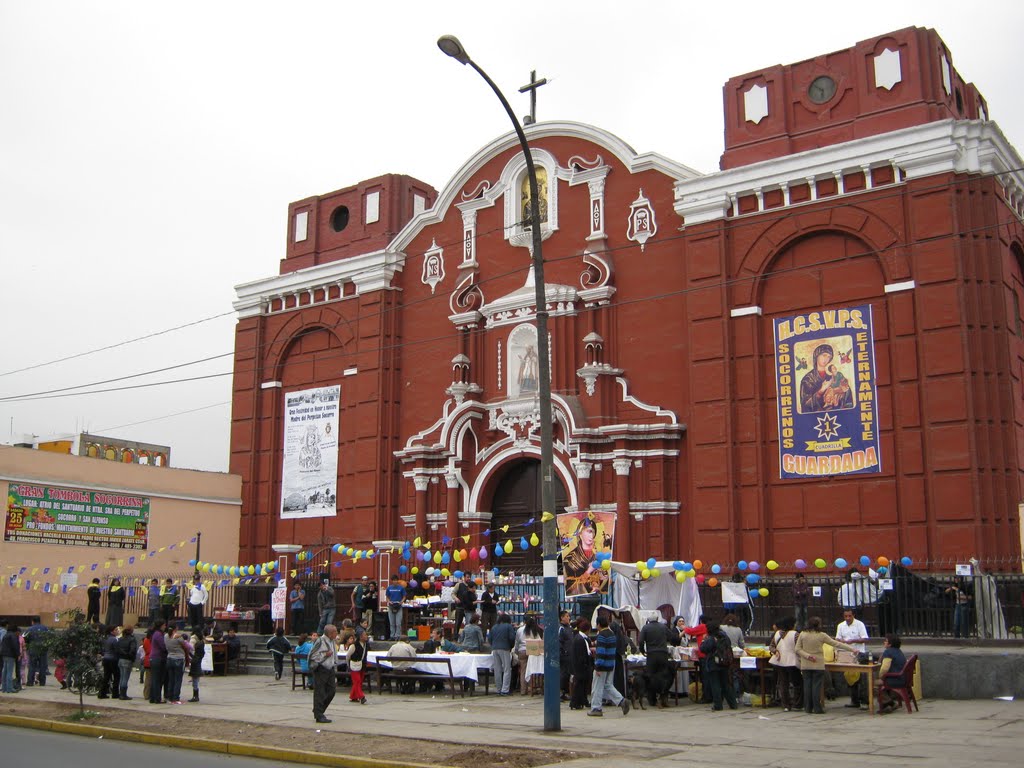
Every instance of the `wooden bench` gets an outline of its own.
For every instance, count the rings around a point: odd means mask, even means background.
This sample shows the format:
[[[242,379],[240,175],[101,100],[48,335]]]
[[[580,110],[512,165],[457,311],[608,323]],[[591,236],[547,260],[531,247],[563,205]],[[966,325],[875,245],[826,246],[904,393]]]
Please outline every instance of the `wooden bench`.
[[[412,668],[404,669],[396,669],[392,666],[384,666],[383,662],[393,665],[401,663],[416,663],[416,658],[402,656],[378,656],[374,662],[377,672],[377,683],[379,691],[383,691],[383,687],[386,682],[390,690],[392,681],[423,681],[447,683],[453,700],[456,696],[456,683],[460,684],[459,689],[464,698],[465,692],[461,678],[456,678],[453,674],[450,660],[430,658],[429,663],[447,669],[447,674],[424,672]]]

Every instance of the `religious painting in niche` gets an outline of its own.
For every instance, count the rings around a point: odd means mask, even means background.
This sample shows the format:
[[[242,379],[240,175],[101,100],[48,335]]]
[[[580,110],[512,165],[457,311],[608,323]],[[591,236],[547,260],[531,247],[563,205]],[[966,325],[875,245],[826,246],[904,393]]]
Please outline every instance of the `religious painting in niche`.
[[[774,328],[779,427],[780,475],[782,479],[880,472],[878,422],[871,304],[840,309],[830,309],[774,319]]]
[[[538,166],[536,170],[538,188],[540,220],[542,224],[548,222],[548,178],[546,169]],[[532,223],[531,198],[529,175],[525,172],[522,177],[521,190],[521,223],[524,228],[530,227]]]
[[[612,554],[616,516],[614,512],[603,512],[587,511],[575,513],[565,513],[557,515],[557,524],[561,559],[567,598],[585,595],[607,593],[611,574],[596,564],[598,553]]]
[[[539,361],[536,329],[533,325],[525,324],[516,327],[509,335],[508,346],[508,398],[536,395],[539,391]]]

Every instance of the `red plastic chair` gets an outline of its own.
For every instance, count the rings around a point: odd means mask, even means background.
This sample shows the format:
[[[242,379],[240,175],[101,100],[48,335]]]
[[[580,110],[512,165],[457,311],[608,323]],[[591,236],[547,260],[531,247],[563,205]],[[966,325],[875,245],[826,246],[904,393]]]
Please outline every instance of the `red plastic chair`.
[[[883,678],[878,693],[885,693],[893,700],[900,699],[905,705],[908,713],[912,713],[911,703],[913,703],[914,710],[919,711],[918,704],[913,689],[914,677],[918,660],[918,655],[914,654],[907,658],[904,668],[900,672],[886,674]],[[903,683],[902,687],[896,687],[890,684],[898,684]],[[881,712],[881,702],[878,708]]]

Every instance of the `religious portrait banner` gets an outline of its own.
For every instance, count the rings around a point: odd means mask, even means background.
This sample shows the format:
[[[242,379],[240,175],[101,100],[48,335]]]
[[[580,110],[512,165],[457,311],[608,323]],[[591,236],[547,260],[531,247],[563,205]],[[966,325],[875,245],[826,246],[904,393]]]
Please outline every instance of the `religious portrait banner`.
[[[780,477],[784,479],[877,473],[881,472],[876,391],[876,380],[871,305],[862,305],[774,319],[775,360],[778,400]]]
[[[598,554],[607,554],[609,563],[613,549],[616,516],[614,512],[587,511],[561,514],[556,517],[558,530],[561,558],[567,598],[596,594],[607,595],[610,582],[610,570],[605,570],[597,562]]]
[[[141,550],[148,547],[148,527],[150,516],[150,498],[131,494],[30,484],[11,483],[8,490],[7,511],[4,540],[8,542],[36,543]]]
[[[281,519],[337,516],[338,444],[338,425],[340,394],[340,385],[286,393],[285,400]]]

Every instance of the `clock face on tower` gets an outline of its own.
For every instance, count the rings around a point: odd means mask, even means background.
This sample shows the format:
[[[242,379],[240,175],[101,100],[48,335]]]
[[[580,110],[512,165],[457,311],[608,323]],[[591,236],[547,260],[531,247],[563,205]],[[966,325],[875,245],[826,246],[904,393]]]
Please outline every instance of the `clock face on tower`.
[[[832,99],[836,92],[836,83],[831,77],[825,76],[819,76],[813,80],[808,88],[808,96],[813,103],[818,104],[823,104]]]

